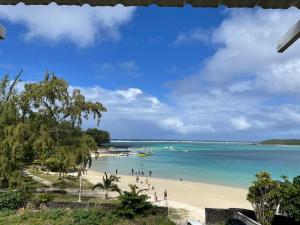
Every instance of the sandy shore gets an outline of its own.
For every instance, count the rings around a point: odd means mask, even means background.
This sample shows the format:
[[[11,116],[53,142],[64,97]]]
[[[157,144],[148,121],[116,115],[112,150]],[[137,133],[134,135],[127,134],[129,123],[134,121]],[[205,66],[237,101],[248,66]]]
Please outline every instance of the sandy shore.
[[[148,178],[148,183],[156,189],[154,190],[151,189],[145,192],[150,196],[152,201],[154,202],[154,193],[156,191],[159,201],[154,204],[160,205],[164,205],[168,204],[172,208],[183,209],[187,210],[189,213],[188,217],[191,218],[203,221],[205,216],[204,209],[209,207],[216,208],[251,208],[251,206],[246,199],[247,189],[238,188],[225,186],[202,183],[156,178]],[[123,190],[128,190],[128,184],[138,184],[138,188],[147,188],[146,181],[146,177],[140,177],[139,183],[136,183],[136,176],[117,175],[121,177],[120,181],[118,185]],[[89,170],[86,177],[90,182],[94,184],[100,181],[102,181],[103,173]],[[163,195],[165,189],[168,193],[168,203],[163,200]],[[111,193],[111,196],[115,196],[116,194]]]

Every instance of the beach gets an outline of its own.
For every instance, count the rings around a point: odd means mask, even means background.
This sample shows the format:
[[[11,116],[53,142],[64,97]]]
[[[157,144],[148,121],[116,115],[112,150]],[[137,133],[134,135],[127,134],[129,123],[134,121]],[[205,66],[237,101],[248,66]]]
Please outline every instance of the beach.
[[[167,205],[172,208],[188,210],[189,214],[186,217],[203,221],[204,221],[205,215],[204,208],[251,208],[250,204],[246,199],[247,189],[226,186],[186,181],[168,179],[156,178],[149,177],[148,181],[151,187],[154,186],[154,190],[145,191],[144,193],[148,194],[151,197],[151,201],[158,205],[165,206]],[[140,177],[139,183],[136,183],[136,176],[124,175],[118,175],[120,178],[119,187],[123,190],[128,190],[128,184],[137,184],[139,188],[143,189],[148,188],[146,181],[147,177]],[[95,184],[103,179],[104,173],[91,170],[85,176],[91,183]],[[163,194],[165,190],[167,190],[168,196],[168,202],[163,200]],[[158,197],[158,202],[154,202],[154,192],[156,192]],[[110,193],[110,197],[116,197],[118,193]]]

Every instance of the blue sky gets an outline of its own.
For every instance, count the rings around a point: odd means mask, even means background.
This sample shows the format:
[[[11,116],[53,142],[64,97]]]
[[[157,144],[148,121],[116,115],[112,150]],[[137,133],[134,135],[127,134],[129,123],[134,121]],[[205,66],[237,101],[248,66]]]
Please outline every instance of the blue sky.
[[[190,7],[178,8],[161,8],[154,6],[148,8],[104,7],[60,7],[53,4],[49,6],[0,6],[0,23],[6,27],[8,39],[0,42],[0,74],[16,74],[20,69],[24,70],[23,81],[36,81],[42,79],[46,70],[51,71],[69,81],[71,86],[78,88],[91,100],[102,101],[109,111],[104,114],[100,128],[109,130],[114,138],[194,139],[207,140],[259,140],[267,138],[298,138],[300,133],[300,108],[299,104],[300,80],[300,42],[283,54],[276,53],[276,44],[282,35],[299,19],[300,13],[296,10],[227,9],[222,7],[215,9],[200,9]],[[85,122],[84,127],[95,127],[96,123],[91,120]]]

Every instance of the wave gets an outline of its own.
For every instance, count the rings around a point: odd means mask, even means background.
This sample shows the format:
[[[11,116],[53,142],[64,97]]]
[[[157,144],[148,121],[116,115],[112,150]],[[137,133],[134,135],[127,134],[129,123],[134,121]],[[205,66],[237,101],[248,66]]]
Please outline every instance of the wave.
[[[192,143],[209,144],[254,144],[254,142],[250,142],[234,141],[202,141],[184,140],[111,140],[112,143]]]

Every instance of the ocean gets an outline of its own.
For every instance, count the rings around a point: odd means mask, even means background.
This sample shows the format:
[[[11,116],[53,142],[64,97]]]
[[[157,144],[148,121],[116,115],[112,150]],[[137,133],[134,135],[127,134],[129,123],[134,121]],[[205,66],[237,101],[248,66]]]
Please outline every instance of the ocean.
[[[120,174],[127,175],[131,175],[131,169],[143,171],[147,174],[151,170],[153,177],[200,182],[238,187],[247,188],[255,178],[255,174],[261,171],[266,171],[270,173],[274,179],[279,179],[283,174],[291,178],[300,175],[300,146],[290,146],[262,145],[254,143],[230,142],[208,142],[186,141],[133,141],[115,140],[113,143],[120,145],[125,145],[130,146],[129,150],[136,152],[141,151],[151,151],[152,155],[145,157],[140,157],[135,155],[131,155],[127,157],[119,157],[101,158],[94,161],[91,169],[102,172],[106,171],[112,173],[117,169]]]

